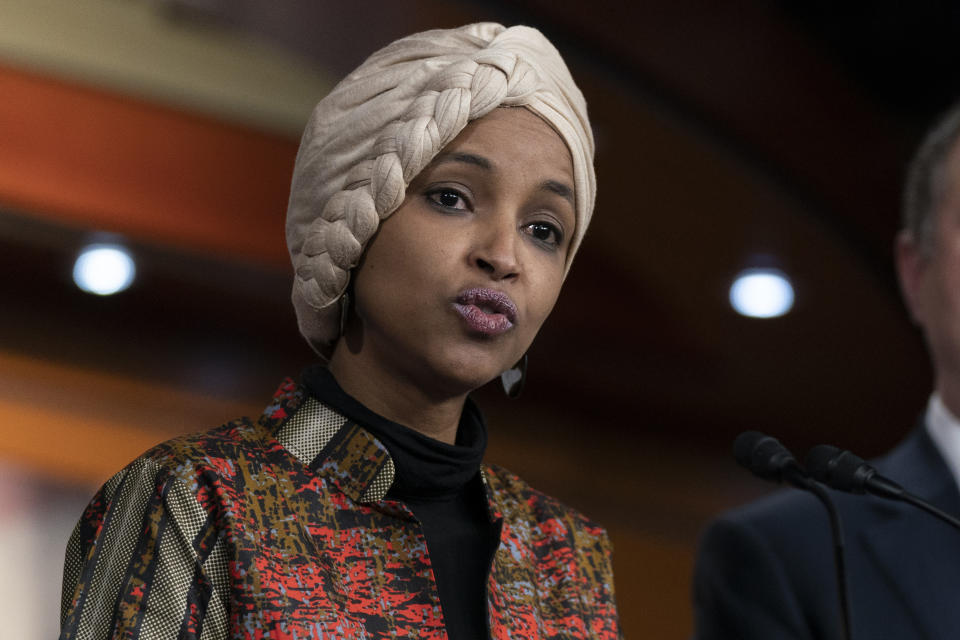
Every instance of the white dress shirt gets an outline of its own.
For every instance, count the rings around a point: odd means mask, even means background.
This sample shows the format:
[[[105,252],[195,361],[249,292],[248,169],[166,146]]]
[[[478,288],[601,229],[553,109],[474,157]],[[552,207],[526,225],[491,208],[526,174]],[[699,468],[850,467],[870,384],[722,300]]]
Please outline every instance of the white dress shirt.
[[[934,392],[931,396],[927,407],[925,423],[928,434],[945,460],[960,490],[960,421],[944,404],[938,393]]]

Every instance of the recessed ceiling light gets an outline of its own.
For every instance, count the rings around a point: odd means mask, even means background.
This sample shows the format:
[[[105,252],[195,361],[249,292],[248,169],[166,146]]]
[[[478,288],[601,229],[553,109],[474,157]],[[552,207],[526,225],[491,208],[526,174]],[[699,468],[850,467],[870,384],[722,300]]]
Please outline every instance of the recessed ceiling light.
[[[134,262],[128,251],[119,245],[109,244],[95,244],[85,247],[76,260],[73,271],[74,282],[81,290],[98,295],[111,295],[127,289],[133,281],[136,271]]]
[[[729,299],[732,306],[741,315],[757,318],[771,318],[781,316],[790,311],[794,302],[794,290],[789,278],[780,269],[766,268],[750,268],[739,273],[730,288]]]

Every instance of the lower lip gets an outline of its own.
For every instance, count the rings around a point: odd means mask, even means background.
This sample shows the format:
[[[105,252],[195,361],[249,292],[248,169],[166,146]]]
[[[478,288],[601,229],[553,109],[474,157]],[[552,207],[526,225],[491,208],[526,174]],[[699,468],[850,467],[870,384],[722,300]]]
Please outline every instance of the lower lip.
[[[502,335],[513,327],[513,323],[503,313],[487,313],[475,305],[455,303],[453,307],[463,319],[468,328],[472,332],[488,336]]]

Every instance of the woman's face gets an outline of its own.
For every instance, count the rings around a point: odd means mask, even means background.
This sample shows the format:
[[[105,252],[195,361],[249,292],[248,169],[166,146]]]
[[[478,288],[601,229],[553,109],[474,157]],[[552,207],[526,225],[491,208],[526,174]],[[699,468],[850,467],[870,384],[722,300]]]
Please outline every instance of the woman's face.
[[[468,125],[409,185],[403,205],[382,223],[354,274],[354,313],[346,331],[346,345],[369,366],[376,366],[438,395],[459,395],[485,384],[522,357],[555,304],[563,279],[565,262],[576,219],[571,155],[558,133],[526,108],[500,108]]]

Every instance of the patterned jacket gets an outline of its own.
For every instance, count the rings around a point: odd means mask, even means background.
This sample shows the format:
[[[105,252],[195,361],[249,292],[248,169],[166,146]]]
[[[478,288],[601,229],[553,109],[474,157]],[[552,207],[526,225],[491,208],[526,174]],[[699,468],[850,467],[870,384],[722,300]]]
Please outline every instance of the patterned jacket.
[[[241,419],[200,435],[181,437],[153,448],[107,482],[87,507],[68,544],[63,585],[61,640],[119,638],[144,639],[261,639],[378,638],[446,639],[444,620],[424,536],[416,519],[403,503],[385,498],[395,472],[386,448],[358,424],[325,407],[288,378],[258,421]],[[603,529],[499,467],[482,466],[490,516],[500,527],[500,542],[488,577],[487,600],[491,636],[496,639],[617,638],[619,633],[608,539]]]

